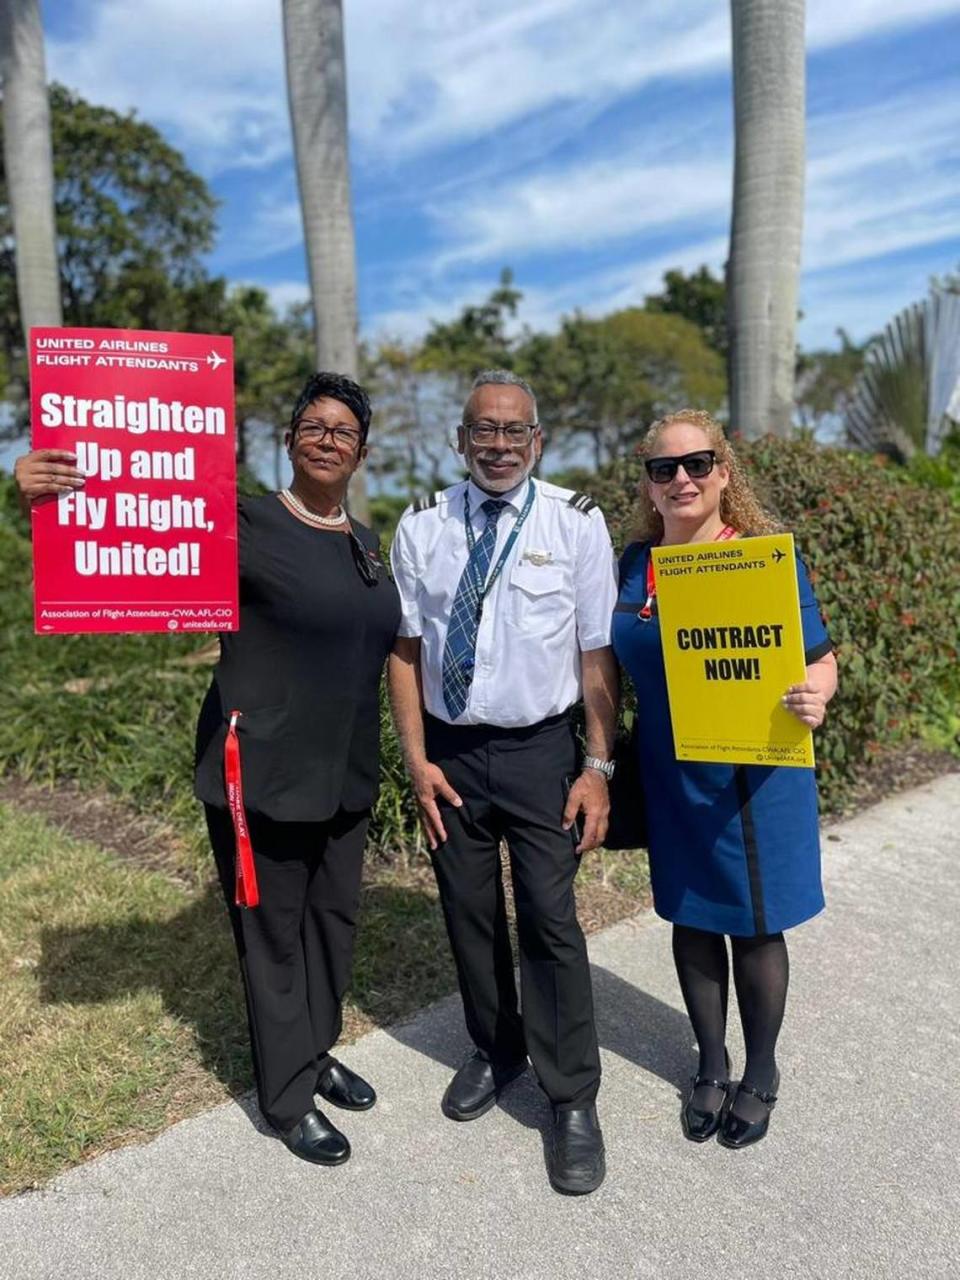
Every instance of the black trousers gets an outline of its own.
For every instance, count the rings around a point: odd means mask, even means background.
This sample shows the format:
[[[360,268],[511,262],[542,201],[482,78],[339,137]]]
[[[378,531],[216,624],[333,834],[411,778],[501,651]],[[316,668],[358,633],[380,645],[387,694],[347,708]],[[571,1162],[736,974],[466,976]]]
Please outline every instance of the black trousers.
[[[550,1102],[564,1110],[592,1103],[599,1089],[600,1067],[586,947],[577,919],[573,883],[579,864],[573,834],[561,828],[565,781],[577,770],[577,743],[569,719],[560,716],[532,727],[512,730],[486,726],[453,726],[429,716],[426,720],[427,757],[441,768],[464,802],[462,808],[441,807],[448,840],[432,855],[448,932],[457,968],[467,1028],[478,1049],[496,1063],[508,1066],[528,1054]],[[522,1009],[519,1013],[499,856],[501,838],[507,843],[513,880],[519,944]]]
[[[311,1109],[318,1076],[327,1064],[342,1027],[342,998],[350,982],[355,924],[360,894],[362,859],[370,813],[340,813],[325,823],[278,823],[255,813],[247,814],[260,892],[260,904],[252,910],[235,906],[234,832],[228,811],[205,805],[210,838],[235,937],[246,998],[252,1053],[261,1112],[277,1129],[288,1130]]]

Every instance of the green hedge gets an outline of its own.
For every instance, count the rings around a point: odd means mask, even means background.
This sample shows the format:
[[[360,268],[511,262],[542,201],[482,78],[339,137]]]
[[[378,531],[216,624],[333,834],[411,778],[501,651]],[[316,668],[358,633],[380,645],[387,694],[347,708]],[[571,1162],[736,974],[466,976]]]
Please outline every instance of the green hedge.
[[[938,728],[944,738],[954,725],[960,699],[960,513],[945,491],[915,482],[905,469],[877,456],[818,446],[806,438],[787,441],[770,438],[749,444],[739,442],[736,448],[760,496],[793,534],[807,566],[837,652],[841,687],[815,740],[824,810],[841,809],[850,784],[883,749]],[[628,542],[643,469],[633,458],[599,475],[591,491],[605,510],[618,549]]]
[[[0,670],[0,771],[51,786],[64,779],[117,794],[139,811],[165,818],[182,836],[187,867],[205,875],[208,867],[201,808],[192,796],[193,739],[197,712],[209,680],[217,642],[209,635],[87,635],[39,637],[34,635],[31,590],[32,558],[26,522],[20,514],[11,478],[0,472]],[[380,702],[383,727],[383,787],[373,826],[372,841],[375,854],[402,862],[422,847],[400,754],[384,696]]]
[[[939,727],[945,737],[960,707],[960,516],[947,493],[911,481],[905,469],[865,455],[818,447],[809,442],[766,440],[739,449],[761,495],[795,535],[809,568],[838,653],[841,687],[816,742],[824,809],[841,809],[850,783],[883,748]],[[183,834],[197,869],[206,869],[199,812],[190,790],[195,715],[210,675],[210,662],[190,659],[212,645],[210,636],[80,636],[40,638],[33,636],[29,546],[8,477],[0,477],[0,662],[5,676],[0,689],[0,769],[53,784],[68,777],[90,787],[106,786],[141,810],[165,816]],[[383,700],[383,787],[372,831],[374,852],[401,861],[421,848],[399,750]],[[605,470],[589,488],[604,508],[618,548],[628,540],[641,469],[635,459]]]

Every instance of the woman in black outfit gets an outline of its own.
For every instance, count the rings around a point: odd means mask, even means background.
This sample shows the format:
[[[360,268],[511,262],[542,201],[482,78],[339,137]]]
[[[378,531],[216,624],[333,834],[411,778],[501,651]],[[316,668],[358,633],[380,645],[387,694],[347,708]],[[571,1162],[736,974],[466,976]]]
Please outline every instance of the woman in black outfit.
[[[279,493],[239,501],[240,631],[221,635],[221,655],[198,721],[195,793],[204,803],[211,842],[236,941],[247,1002],[252,1051],[261,1111],[293,1153],[316,1164],[341,1164],[351,1154],[348,1140],[314,1105],[314,1094],[343,1109],[367,1109],[377,1100],[373,1088],[330,1055],[341,1031],[341,1000],[349,983],[364,843],[378,784],[379,680],[401,616],[398,595],[381,562],[376,535],[347,516],[343,505],[350,477],[364,461],[371,411],[367,395],[356,383],[338,374],[319,373],[310,378],[296,403],[286,441],[294,472],[291,486]],[[252,843],[258,906],[240,907],[237,869],[238,841],[226,794],[225,748],[232,721],[239,752],[243,804],[234,816]],[[17,471],[22,491],[32,498],[76,484],[80,472],[46,452],[21,459]]]

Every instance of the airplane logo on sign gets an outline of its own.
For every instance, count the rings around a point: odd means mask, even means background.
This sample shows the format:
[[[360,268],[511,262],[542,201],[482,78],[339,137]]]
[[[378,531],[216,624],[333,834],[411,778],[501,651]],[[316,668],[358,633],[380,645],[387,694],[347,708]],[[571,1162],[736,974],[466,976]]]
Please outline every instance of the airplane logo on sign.
[[[773,558],[776,563],[778,563],[785,557],[785,553],[779,549],[775,549],[772,553]]]
[[[206,357],[206,362],[211,366],[214,371],[221,365],[226,363],[226,359],[215,352],[213,352]]]

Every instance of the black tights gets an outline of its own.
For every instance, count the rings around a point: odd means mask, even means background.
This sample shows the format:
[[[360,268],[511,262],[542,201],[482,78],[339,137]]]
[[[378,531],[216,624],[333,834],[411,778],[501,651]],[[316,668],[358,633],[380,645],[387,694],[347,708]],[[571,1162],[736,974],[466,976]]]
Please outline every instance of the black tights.
[[[742,1081],[764,1092],[772,1088],[776,1071],[775,1048],[783,1018],[789,977],[788,953],[783,933],[747,937],[731,937],[733,973],[746,1051]],[[682,993],[699,1047],[698,1075],[723,1081],[729,1077],[724,1055],[729,983],[729,969],[725,936],[679,925],[673,925],[673,952]],[[763,1112],[762,1104],[750,1095],[739,1096],[735,1110],[746,1119],[759,1119]],[[694,1093],[694,1106],[710,1110],[718,1105],[717,1091],[701,1084]]]

